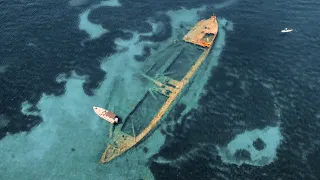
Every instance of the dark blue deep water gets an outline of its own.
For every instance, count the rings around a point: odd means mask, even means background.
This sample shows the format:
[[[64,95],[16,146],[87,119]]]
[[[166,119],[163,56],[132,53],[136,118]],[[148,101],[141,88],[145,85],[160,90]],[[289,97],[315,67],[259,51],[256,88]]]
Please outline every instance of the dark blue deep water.
[[[203,118],[201,122],[191,121],[174,127],[173,137],[167,137],[165,145],[161,148],[160,152],[150,159],[148,164],[156,179],[178,179],[203,180],[212,179],[303,180],[313,180],[320,179],[320,76],[320,1],[316,0],[301,1],[297,0],[286,1],[240,0],[225,8],[215,9],[214,4],[219,2],[204,0],[172,1],[136,1],[120,0],[121,8],[103,7],[95,10],[88,16],[92,22],[100,23],[111,32],[95,40],[85,42],[87,46],[79,46],[80,42],[87,37],[86,33],[78,30],[79,14],[93,2],[77,7],[70,7],[67,1],[46,1],[0,0],[0,66],[8,67],[0,75],[0,115],[11,120],[5,127],[1,127],[0,138],[4,137],[8,132],[13,133],[30,130],[42,121],[41,117],[28,116],[21,114],[21,102],[28,101],[35,105],[41,97],[42,93],[60,95],[64,93],[64,83],[55,82],[56,76],[62,73],[70,74],[73,69],[79,74],[88,75],[89,79],[83,86],[87,95],[92,95],[94,90],[104,78],[105,72],[101,70],[99,58],[116,52],[114,39],[118,37],[130,38],[131,34],[126,34],[118,29],[136,30],[140,32],[150,32],[151,26],[144,22],[149,16],[166,24],[166,31],[153,37],[153,41],[162,41],[170,36],[170,28],[169,17],[155,13],[182,8],[195,8],[204,5],[208,6],[207,12],[200,15],[205,19],[213,13],[226,18],[234,23],[234,31],[227,33],[226,44],[217,67],[213,69],[212,74],[205,88],[207,93],[200,100],[200,107],[191,111],[187,116]],[[279,120],[281,124],[281,132],[284,139],[277,152],[277,160],[269,165],[261,167],[245,165],[239,166],[223,163],[214,146],[209,145],[199,148],[201,144],[225,145],[243,130],[250,130],[267,126],[275,126]],[[153,160],[160,157],[175,160],[193,149],[198,149],[192,156],[185,157],[183,162],[159,163]],[[291,27],[296,30],[290,34],[281,34],[280,30],[285,27]],[[185,105],[179,104],[166,120],[168,121]],[[280,119],[275,116],[274,109],[280,109],[281,113]],[[246,122],[241,124],[236,122],[241,120]],[[231,106],[231,101],[238,106]],[[105,16],[105,11],[111,13]]]

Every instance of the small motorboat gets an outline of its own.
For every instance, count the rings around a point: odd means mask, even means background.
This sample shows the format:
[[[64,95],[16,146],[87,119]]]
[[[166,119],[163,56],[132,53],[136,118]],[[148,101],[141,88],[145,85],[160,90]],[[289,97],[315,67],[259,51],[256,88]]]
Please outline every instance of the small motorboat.
[[[112,124],[118,123],[118,117],[114,113],[109,111],[102,108],[93,106],[93,109],[96,114],[100,117]]]
[[[280,31],[283,33],[286,33],[294,31],[292,30],[294,29],[290,29],[286,28]]]

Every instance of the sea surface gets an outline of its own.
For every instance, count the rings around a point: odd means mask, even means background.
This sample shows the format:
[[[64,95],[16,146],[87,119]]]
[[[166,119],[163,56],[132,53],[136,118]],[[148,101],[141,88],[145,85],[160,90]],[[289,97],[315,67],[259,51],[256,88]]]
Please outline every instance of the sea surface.
[[[320,180],[320,95],[320,0],[301,1],[297,0],[252,1],[242,0],[211,1],[207,0],[147,1],[109,0],[105,1],[93,0],[50,1],[0,0],[0,159],[0,179],[29,180],[56,179],[91,179],[95,180],[106,179],[207,180],[211,179],[250,180]],[[152,136],[136,148],[109,164],[101,165],[97,163],[106,145],[109,126],[93,113],[92,106],[101,106],[121,114],[129,113],[131,103],[137,102],[143,83],[136,75],[147,63],[157,60],[153,55],[161,48],[172,54],[176,51],[167,45],[180,38],[196,21],[210,17],[213,13],[217,15],[220,29],[214,48],[195,80]],[[286,27],[292,28],[294,32],[284,34],[279,32]]]

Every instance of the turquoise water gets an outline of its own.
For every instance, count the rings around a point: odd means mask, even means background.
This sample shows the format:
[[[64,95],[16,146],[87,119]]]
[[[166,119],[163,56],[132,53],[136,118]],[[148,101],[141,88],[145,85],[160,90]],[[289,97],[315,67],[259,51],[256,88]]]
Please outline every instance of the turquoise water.
[[[3,179],[118,179],[305,179],[310,180],[319,178],[319,117],[319,74],[320,64],[318,60],[320,41],[319,30],[320,2],[313,0],[307,2],[291,1],[193,1],[147,1],[84,1],[32,1],[1,1],[0,55],[0,104],[1,154],[0,173]],[[178,48],[169,46],[199,20],[208,17],[213,13],[218,14],[220,30],[212,52],[171,113],[164,119],[161,125],[149,138],[136,148],[106,166],[97,164],[108,140],[109,126],[95,115],[91,107],[95,105],[111,109],[119,115],[126,116],[131,112],[131,105],[137,103],[149,87],[145,80],[138,73],[148,66],[174,54]],[[182,56],[181,60],[195,57],[198,52],[191,48],[187,55]],[[157,106],[150,103],[141,112],[151,112]],[[286,27],[295,29],[292,33],[284,34],[279,32]],[[173,69],[186,69],[178,61]],[[156,55],[163,48],[167,54]],[[177,72],[172,76],[180,77]]]

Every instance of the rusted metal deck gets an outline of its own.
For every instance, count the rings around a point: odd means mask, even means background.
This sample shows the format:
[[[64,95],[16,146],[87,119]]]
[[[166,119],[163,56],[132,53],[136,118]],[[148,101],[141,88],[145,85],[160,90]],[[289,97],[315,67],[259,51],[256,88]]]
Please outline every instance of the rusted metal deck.
[[[105,163],[110,161],[116,157],[120,155],[129,149],[136,145],[150,133],[156,126],[161,119],[170,108],[179,95],[183,89],[189,82],[208,55],[218,32],[218,24],[215,14],[208,19],[199,21],[187,34],[183,39],[187,42],[204,47],[204,51],[186,74],[181,81],[176,80],[166,76],[162,76],[149,79],[158,87],[154,89],[159,93],[167,97],[167,99],[158,112],[151,121],[149,125],[144,129],[135,137],[127,134],[121,131],[121,128],[115,128],[113,135],[99,163]]]

